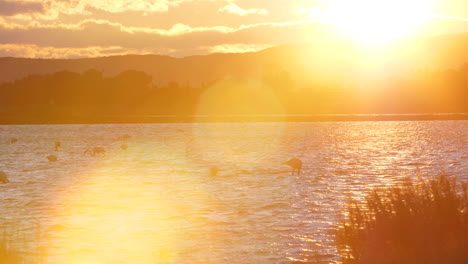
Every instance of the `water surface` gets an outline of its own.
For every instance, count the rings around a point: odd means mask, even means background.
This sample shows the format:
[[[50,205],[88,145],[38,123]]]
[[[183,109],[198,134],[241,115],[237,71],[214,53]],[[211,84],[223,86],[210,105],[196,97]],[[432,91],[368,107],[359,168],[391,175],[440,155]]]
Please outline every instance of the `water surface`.
[[[1,226],[13,228],[33,243],[45,263],[59,264],[156,263],[269,263],[333,262],[338,261],[331,231],[348,198],[362,198],[365,189],[380,186],[392,186],[407,176],[432,175],[442,172],[456,175],[463,180],[468,180],[468,121],[383,121],[379,122],[163,124],[99,125],[36,125],[0,126],[0,165],[12,182],[0,186]],[[297,156],[304,161],[303,175],[291,176],[289,168],[281,163]],[[85,150],[99,145],[107,150],[106,155],[93,157],[82,154]],[[208,169],[214,165],[220,169],[218,176],[210,176]],[[52,154],[58,157],[58,162],[49,162],[45,157]],[[58,151],[54,150],[54,141],[61,141],[63,147]],[[132,135],[130,140],[118,140],[124,134]],[[7,144],[12,137],[20,139],[17,143]],[[120,148],[121,144],[129,145],[127,151]]]

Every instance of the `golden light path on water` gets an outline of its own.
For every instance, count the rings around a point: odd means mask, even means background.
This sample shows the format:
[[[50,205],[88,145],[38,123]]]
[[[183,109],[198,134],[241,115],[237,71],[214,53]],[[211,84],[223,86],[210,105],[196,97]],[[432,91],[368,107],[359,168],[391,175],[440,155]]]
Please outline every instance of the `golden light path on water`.
[[[197,235],[179,231],[180,215],[192,226],[201,225],[200,220],[193,216],[197,216],[195,204],[207,202],[203,191],[192,187],[189,182],[179,182],[175,185],[164,179],[167,175],[158,175],[154,173],[148,173],[149,177],[142,178],[145,169],[129,167],[123,167],[119,162],[118,154],[109,153],[98,165],[91,170],[76,176],[81,178],[78,186],[67,186],[67,197],[54,197],[61,202],[62,206],[55,208],[53,213],[55,220],[63,229],[47,238],[48,251],[45,255],[57,257],[53,263],[88,264],[121,263],[176,263],[178,247],[182,246],[184,238]],[[151,178],[158,181],[160,185],[150,184]],[[126,259],[120,258],[122,253]],[[119,256],[114,255],[119,251]],[[144,147],[143,143],[138,147]]]

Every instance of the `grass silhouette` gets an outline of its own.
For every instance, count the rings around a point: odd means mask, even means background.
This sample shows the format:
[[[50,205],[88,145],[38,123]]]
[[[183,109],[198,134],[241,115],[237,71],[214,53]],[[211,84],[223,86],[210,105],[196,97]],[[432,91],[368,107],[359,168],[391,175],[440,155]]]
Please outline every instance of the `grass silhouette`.
[[[353,201],[349,203],[345,214],[340,220],[341,224],[336,231],[336,244],[341,257],[344,264],[385,264],[390,263],[407,264],[429,264],[444,263],[457,264],[468,263],[468,249],[467,245],[468,231],[468,206],[467,186],[466,182],[459,183],[456,178],[445,175],[441,175],[431,179],[420,179],[414,180],[407,178],[401,186],[388,189],[375,189],[369,192],[363,205]]]
[[[10,236],[3,234],[2,233],[2,237],[0,239],[0,264],[22,264],[26,263],[23,258],[19,252],[15,250],[15,248],[12,243],[8,238]]]
[[[33,230],[38,232],[41,230],[38,224],[31,226],[20,221],[16,221],[8,223],[1,223],[0,228],[0,264],[35,264],[44,263],[42,258],[36,254],[39,244],[40,237],[38,236],[33,239],[30,235],[24,232],[24,230],[32,228]]]

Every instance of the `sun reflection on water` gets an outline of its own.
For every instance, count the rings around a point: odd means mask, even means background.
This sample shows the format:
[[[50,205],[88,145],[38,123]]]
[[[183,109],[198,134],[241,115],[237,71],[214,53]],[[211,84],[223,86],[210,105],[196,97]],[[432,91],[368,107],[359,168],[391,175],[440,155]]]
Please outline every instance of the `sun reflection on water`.
[[[95,168],[76,177],[81,177],[80,181],[72,186],[66,186],[67,190],[62,197],[55,197],[61,201],[61,206],[55,207],[52,213],[54,220],[57,224],[56,232],[51,232],[46,239],[48,245],[46,255],[55,257],[55,263],[97,264],[114,263],[176,263],[178,258],[178,251],[184,248],[184,238],[196,239],[205,236],[192,227],[189,231],[180,227],[185,225],[193,227],[206,225],[203,219],[196,217],[199,206],[207,202],[207,198],[203,191],[193,187],[190,182],[173,181],[172,184],[164,185],[145,184],[147,180],[131,167],[127,167],[119,162],[118,155],[111,155],[103,159]],[[168,176],[166,175],[150,175],[156,178]],[[125,255],[125,260],[121,259],[121,254]],[[114,254],[119,251],[119,256]]]

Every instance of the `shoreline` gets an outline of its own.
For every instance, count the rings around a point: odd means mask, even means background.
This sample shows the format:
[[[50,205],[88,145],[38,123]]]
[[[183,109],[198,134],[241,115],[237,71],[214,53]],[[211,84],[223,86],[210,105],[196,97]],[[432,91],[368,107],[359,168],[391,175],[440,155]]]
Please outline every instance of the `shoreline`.
[[[0,116],[0,125],[28,125],[51,124],[120,124],[143,123],[227,123],[250,122],[347,122],[370,121],[424,121],[447,120],[468,120],[468,113],[436,113],[432,114],[358,114],[314,115],[207,115],[191,116],[169,115],[119,115],[83,116],[51,117],[47,118],[42,117],[20,116]]]

